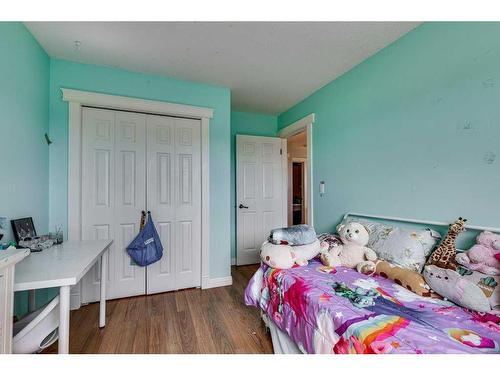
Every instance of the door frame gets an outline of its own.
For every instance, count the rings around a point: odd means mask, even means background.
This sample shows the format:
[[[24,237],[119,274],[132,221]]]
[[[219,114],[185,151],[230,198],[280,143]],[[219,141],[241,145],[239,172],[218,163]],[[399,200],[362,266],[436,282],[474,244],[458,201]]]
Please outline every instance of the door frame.
[[[210,197],[209,178],[209,123],[213,115],[213,108],[201,107],[121,96],[98,93],[93,92],[61,88],[62,100],[68,103],[68,129],[69,133],[68,142],[68,240],[81,240],[81,188],[82,134],[81,128],[82,110],[83,105],[114,110],[134,111],[152,114],[181,117],[201,120],[201,180],[202,184],[201,225],[201,288],[206,289],[214,286],[210,279],[209,268],[209,259],[210,245],[209,230],[210,208],[209,201]],[[71,308],[78,308],[81,304],[80,283],[71,290]]]
[[[313,125],[315,121],[315,113],[310,113],[310,114],[286,126],[278,132],[278,136],[285,139],[289,138],[291,136],[306,130],[307,140],[307,160],[306,164],[307,182],[305,187],[306,193],[306,200],[305,204],[307,213],[307,224],[314,226],[313,203],[313,196],[312,192],[313,184]],[[284,203],[287,207],[286,212],[288,213],[288,193],[284,200]],[[284,169],[286,176],[288,173],[288,165]],[[289,180],[287,175],[286,179],[287,185]],[[288,188],[285,190],[288,192]]]

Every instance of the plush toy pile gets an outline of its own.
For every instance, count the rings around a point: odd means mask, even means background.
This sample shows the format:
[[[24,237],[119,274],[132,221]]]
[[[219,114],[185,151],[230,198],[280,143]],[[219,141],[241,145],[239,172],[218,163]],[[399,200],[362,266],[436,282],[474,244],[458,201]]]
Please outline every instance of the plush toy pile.
[[[479,234],[476,239],[477,243],[472,248],[465,252],[457,253],[455,243],[457,236],[465,230],[466,219],[459,218],[455,223],[451,224],[446,236],[431,256],[423,272],[424,278],[433,291],[447,299],[459,305],[475,311],[500,314],[500,288],[498,288],[498,277],[494,277],[500,274],[500,264],[498,257],[500,250],[500,235],[485,231]]]
[[[263,263],[273,268],[284,269],[292,268],[296,264],[300,266],[307,265],[309,260],[315,257],[324,249],[328,248],[328,243],[319,241],[313,228],[307,225],[297,225],[292,227],[276,229],[272,230],[268,239],[262,246],[260,256]]]
[[[374,240],[370,241],[371,231],[368,224],[353,221],[343,222],[336,227],[338,235],[324,234],[317,238],[314,228],[304,225],[282,228],[271,231],[269,238],[261,247],[261,261],[273,268],[288,269],[293,267],[307,265],[309,261],[319,255],[324,266],[330,268],[341,266],[355,269],[359,272],[368,275],[375,273],[389,279],[415,293],[425,297],[444,298],[468,309],[486,313],[500,314],[500,239],[500,235],[485,230],[477,236],[477,243],[467,251],[457,253],[455,242],[460,233],[464,232],[466,219],[460,218],[450,226],[448,232],[439,245],[429,257],[423,271],[411,268],[388,258],[385,243],[380,247],[376,240],[381,234],[375,231]],[[405,236],[425,246],[429,245],[429,252],[434,244],[429,242],[426,236],[419,235],[419,231],[401,232],[400,237]],[[399,231],[385,229],[383,235],[388,238]],[[350,293],[351,297],[361,298],[357,294]],[[368,301],[365,295],[362,304]],[[345,293],[339,285],[339,292]],[[367,247],[368,243],[372,244],[373,248]],[[418,246],[409,246],[417,250]]]
[[[476,244],[467,251],[466,252],[458,253],[455,258],[457,262],[471,270],[480,272],[489,275],[500,275],[500,235],[488,231],[484,231],[478,235]]]

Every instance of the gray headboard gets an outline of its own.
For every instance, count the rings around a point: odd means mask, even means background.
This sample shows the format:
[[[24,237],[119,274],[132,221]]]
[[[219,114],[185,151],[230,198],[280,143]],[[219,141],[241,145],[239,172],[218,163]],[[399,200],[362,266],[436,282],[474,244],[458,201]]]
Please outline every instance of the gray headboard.
[[[430,228],[437,231],[444,237],[449,225],[455,220],[453,220],[449,223],[426,220],[422,220],[388,216],[367,214],[359,213],[349,212],[344,215],[343,219],[350,217],[355,217],[364,218],[380,222],[392,223],[396,222],[400,226],[410,228]],[[500,228],[469,225],[466,225],[467,231],[459,236],[457,240],[457,248],[462,249],[469,249],[475,242],[475,238],[479,232],[486,230],[500,234]]]

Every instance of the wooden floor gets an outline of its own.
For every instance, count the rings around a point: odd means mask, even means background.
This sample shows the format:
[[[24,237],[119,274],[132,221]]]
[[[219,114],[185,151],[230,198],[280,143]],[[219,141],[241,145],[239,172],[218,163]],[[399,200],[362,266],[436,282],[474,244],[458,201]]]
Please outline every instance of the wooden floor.
[[[108,301],[106,328],[98,329],[99,303],[94,303],[71,312],[70,331],[70,353],[272,353],[272,343],[260,318],[258,309],[244,305],[243,294],[248,281],[258,266],[232,267],[233,286],[216,288],[206,290],[194,289]],[[45,353],[57,353],[57,342],[43,352]]]

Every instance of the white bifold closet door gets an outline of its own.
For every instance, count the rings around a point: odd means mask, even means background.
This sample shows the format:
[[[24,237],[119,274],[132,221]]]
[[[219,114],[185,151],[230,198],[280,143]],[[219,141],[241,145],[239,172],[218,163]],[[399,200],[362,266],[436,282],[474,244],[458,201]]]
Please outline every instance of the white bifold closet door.
[[[147,206],[153,216],[159,236],[165,249],[173,249],[177,251],[165,251],[162,259],[147,268],[147,294],[156,293],[168,290],[201,286],[201,127],[200,120],[186,119],[148,115],[147,120]],[[171,289],[165,289],[168,284]]]
[[[201,252],[200,128],[200,120],[182,119],[103,109],[84,108],[82,112],[82,239],[102,239],[111,238],[115,241],[109,251],[107,295],[110,299],[200,286],[201,282],[200,272]],[[147,267],[140,267],[134,264],[126,251],[126,247],[138,233],[141,211],[150,209],[164,248],[164,256],[160,261]],[[82,303],[99,300],[100,265],[96,265],[82,280]]]

